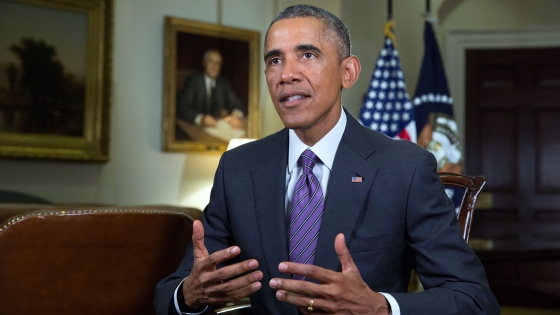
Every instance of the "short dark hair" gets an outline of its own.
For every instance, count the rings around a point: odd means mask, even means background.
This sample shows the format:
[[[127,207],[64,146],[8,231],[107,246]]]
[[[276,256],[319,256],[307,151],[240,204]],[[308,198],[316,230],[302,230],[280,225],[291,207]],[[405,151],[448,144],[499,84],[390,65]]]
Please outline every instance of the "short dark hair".
[[[294,18],[299,18],[312,17],[322,22],[329,33],[333,34],[333,43],[336,47],[338,57],[340,62],[351,55],[351,44],[349,31],[344,23],[336,16],[324,9],[309,5],[299,4],[301,5],[295,5],[288,7],[280,12],[273,20],[269,26],[265,36],[265,47],[267,39],[268,32],[273,24],[280,20]]]

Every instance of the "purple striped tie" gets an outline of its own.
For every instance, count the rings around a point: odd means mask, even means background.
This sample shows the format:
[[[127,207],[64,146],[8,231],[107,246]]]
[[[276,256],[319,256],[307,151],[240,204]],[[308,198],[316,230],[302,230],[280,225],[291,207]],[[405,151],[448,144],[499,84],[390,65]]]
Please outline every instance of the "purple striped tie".
[[[290,211],[290,224],[289,255],[290,261],[305,264],[313,264],[324,207],[324,196],[318,180],[313,173],[313,169],[316,163],[320,159],[310,150],[308,149],[302,153],[300,158],[303,168],[303,173],[299,178],[295,186]],[[305,280],[306,276],[292,275],[293,279]]]

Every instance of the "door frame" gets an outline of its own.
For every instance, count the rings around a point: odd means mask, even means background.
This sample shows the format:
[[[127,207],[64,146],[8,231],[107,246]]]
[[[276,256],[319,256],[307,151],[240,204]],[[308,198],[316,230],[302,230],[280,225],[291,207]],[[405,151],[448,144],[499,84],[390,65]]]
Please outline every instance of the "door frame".
[[[459,138],[464,149],[466,145],[465,141],[466,125],[466,51],[469,49],[486,49],[547,48],[560,48],[560,26],[537,26],[518,28],[471,29],[448,29],[445,33],[445,64],[450,90],[454,100],[454,115],[458,126]],[[463,152],[464,158],[468,158],[468,156]]]

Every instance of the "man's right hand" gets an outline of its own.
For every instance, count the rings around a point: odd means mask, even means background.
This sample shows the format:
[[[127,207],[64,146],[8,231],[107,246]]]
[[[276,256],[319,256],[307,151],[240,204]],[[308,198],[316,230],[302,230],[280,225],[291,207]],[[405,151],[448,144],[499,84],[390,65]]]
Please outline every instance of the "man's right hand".
[[[217,122],[217,121],[213,116],[209,115],[204,115],[202,118],[201,122],[202,126],[207,127],[212,127],[216,126]]]
[[[219,305],[238,300],[248,296],[261,288],[261,283],[259,282],[263,276],[262,272],[257,270],[245,275],[238,277],[240,275],[257,268],[259,263],[256,260],[252,259],[241,262],[218,269],[217,270],[216,266],[240,254],[240,248],[235,246],[218,251],[210,255],[209,254],[204,244],[204,229],[202,223],[198,220],[193,223],[193,234],[192,239],[194,247],[194,264],[190,275],[183,283],[182,290],[186,305],[190,308],[196,309],[208,305]]]

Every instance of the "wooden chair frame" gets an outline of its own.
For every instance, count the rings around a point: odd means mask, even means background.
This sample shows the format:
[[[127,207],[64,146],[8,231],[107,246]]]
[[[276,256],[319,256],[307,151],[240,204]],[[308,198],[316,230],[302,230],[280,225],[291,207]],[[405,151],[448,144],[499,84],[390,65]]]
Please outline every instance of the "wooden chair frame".
[[[454,186],[464,188],[465,190],[461,203],[458,215],[458,219],[462,227],[463,238],[468,243],[472,221],[476,202],[480,192],[486,183],[485,177],[481,175],[473,176],[450,173],[438,173],[442,181],[445,186]]]

